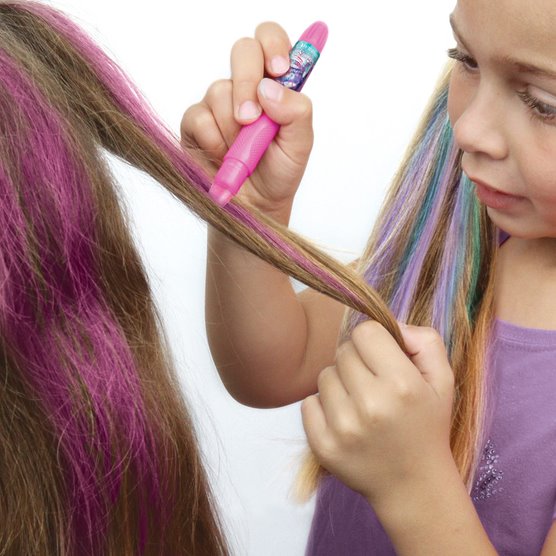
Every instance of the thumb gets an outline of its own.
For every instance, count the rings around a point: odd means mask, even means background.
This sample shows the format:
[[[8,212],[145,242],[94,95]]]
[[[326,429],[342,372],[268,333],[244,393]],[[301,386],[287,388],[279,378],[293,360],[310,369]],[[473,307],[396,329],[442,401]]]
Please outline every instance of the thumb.
[[[263,78],[259,83],[257,90],[258,100],[267,116],[282,126],[278,135],[292,144],[302,145],[306,150],[308,145],[310,150],[313,140],[312,117],[312,102],[306,95],[288,88],[270,78]]]
[[[406,325],[399,323],[404,342],[407,349],[406,354],[421,373],[423,377],[439,394],[447,395],[453,391],[454,375],[443,340],[439,333],[433,327],[427,327],[410,325]]]

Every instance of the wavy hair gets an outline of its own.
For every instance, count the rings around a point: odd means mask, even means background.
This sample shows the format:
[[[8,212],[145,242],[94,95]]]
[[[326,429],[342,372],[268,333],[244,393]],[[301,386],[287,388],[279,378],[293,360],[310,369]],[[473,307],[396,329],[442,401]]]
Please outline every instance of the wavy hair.
[[[463,478],[468,480],[476,450],[482,394],[483,349],[492,315],[492,279],[496,249],[494,229],[463,178],[446,117],[446,78],[442,81],[380,215],[357,273],[335,260],[298,235],[237,198],[221,209],[206,195],[211,182],[191,151],[167,128],[124,72],[65,13],[32,0],[0,0],[0,348],[2,356],[0,370],[0,554],[107,554],[229,554],[229,550],[201,458],[191,417],[181,392],[163,326],[113,178],[103,157],[103,149],[150,175],[197,216],[276,268],[349,307],[342,327],[344,339],[363,316],[381,322],[403,348],[396,316],[414,324],[435,326],[447,341],[457,389],[451,442],[454,456]],[[313,458],[304,466],[303,484],[310,492],[321,471]]]
[[[507,234],[494,225],[475,195],[474,185],[461,170],[462,152],[455,144],[447,109],[448,92],[453,62],[448,62],[438,82],[413,139],[391,184],[356,270],[390,309],[398,321],[420,326],[428,326],[437,330],[443,339],[455,379],[455,392],[452,415],[450,445],[457,467],[469,493],[473,486],[473,480],[492,415],[491,392],[491,375],[488,370],[492,345],[490,340],[494,318],[494,275],[499,242]],[[296,481],[296,496],[303,501],[313,492],[324,470],[319,466],[309,451]],[[351,307],[345,311],[338,340],[338,345],[348,339],[354,327],[365,319],[367,313]]]

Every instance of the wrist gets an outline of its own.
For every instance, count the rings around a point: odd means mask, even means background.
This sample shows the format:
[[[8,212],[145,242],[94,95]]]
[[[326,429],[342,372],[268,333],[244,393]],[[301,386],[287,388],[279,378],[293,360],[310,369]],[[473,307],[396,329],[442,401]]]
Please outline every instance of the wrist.
[[[477,554],[497,556],[497,551],[490,541],[455,464],[432,469],[429,479],[395,487],[390,495],[371,502],[379,520],[393,544],[397,554],[416,556],[435,554],[457,554],[463,556],[473,556]]]

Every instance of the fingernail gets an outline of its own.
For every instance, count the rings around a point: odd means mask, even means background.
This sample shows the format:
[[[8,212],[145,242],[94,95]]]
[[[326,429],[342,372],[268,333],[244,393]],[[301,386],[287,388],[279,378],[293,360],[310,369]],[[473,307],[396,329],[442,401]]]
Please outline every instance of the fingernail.
[[[277,55],[272,58],[270,64],[271,68],[274,73],[278,73],[282,74],[289,70],[290,64],[289,60],[282,56]]]
[[[255,118],[260,114],[261,110],[255,102],[249,100],[242,103],[239,108],[238,113],[238,117],[245,120]]]
[[[280,101],[283,95],[283,86],[271,79],[267,78],[263,78],[259,84],[259,88],[262,95],[267,99],[274,101]]]

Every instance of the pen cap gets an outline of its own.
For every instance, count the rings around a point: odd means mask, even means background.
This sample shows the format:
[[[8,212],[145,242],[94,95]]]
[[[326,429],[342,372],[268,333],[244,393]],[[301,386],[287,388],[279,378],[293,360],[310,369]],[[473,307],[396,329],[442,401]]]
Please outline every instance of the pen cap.
[[[317,21],[312,24],[304,31],[299,40],[300,41],[309,43],[315,47],[320,54],[323,48],[326,43],[328,36],[328,28],[326,24],[322,21]]]
[[[317,21],[307,28],[303,33],[301,37],[295,44],[290,53],[290,70],[284,75],[274,79],[284,86],[296,91],[300,91],[303,87],[314,67],[327,40],[328,34],[328,27],[323,21]]]

